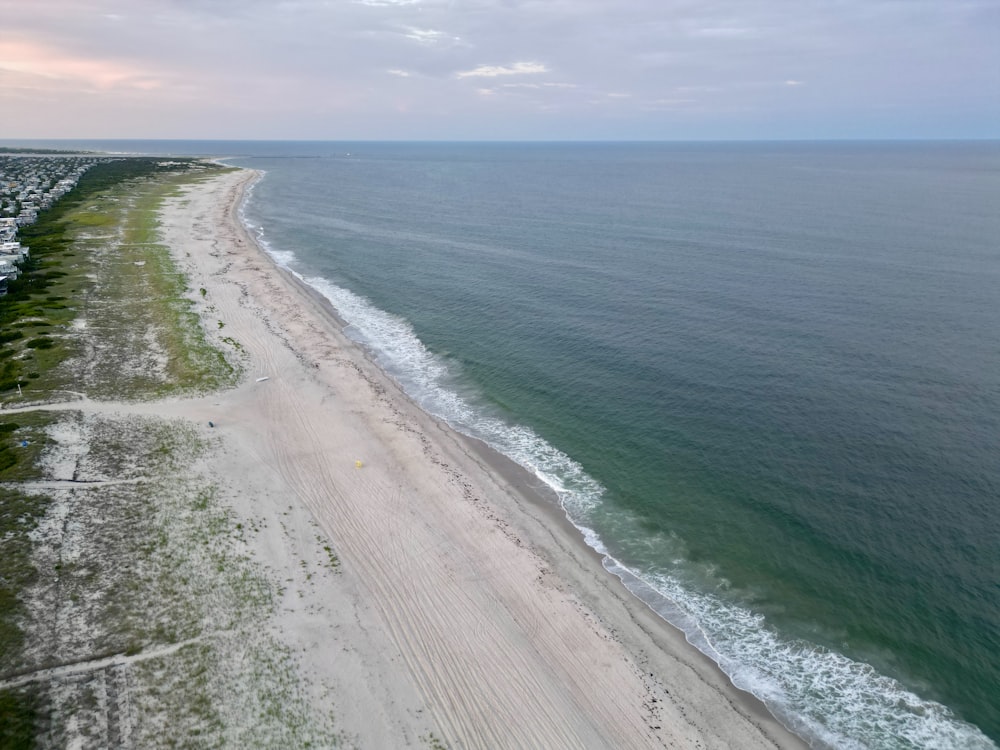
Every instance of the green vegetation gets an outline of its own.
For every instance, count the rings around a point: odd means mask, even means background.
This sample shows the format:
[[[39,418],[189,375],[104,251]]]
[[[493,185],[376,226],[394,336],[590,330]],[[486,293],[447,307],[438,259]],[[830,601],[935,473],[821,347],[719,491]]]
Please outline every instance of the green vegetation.
[[[207,442],[189,423],[87,413],[69,408],[62,411],[24,411],[9,419],[0,411],[0,680],[59,663],[79,663],[112,655],[143,656],[129,666],[128,681],[113,667],[68,680],[47,678],[33,687],[0,690],[0,748],[34,747],[42,734],[47,747],[103,737],[113,746],[111,718],[118,692],[127,691],[133,745],[144,747],[290,746],[327,747],[343,743],[329,715],[316,716],[301,687],[292,656],[265,625],[277,606],[279,589],[246,553],[247,536],[262,529],[257,520],[238,521],[229,507],[226,491],[193,470]],[[141,399],[212,389],[233,382],[235,372],[224,355],[207,344],[186,283],[162,241],[155,216],[164,198],[177,194],[183,184],[220,169],[192,162],[164,169],[151,159],[107,161],[87,172],[76,188],[20,235],[32,256],[0,305],[0,400],[10,403],[65,399],[60,391],[81,392],[92,398]],[[25,483],[57,478],[67,486],[41,492]],[[224,341],[242,357],[245,349],[229,336]],[[327,544],[330,569],[340,564]]]
[[[25,611],[17,595],[21,590],[34,582],[38,574],[31,560],[32,544],[30,536],[48,505],[47,499],[37,495],[29,495],[0,487],[0,575],[0,669],[5,671],[13,665],[13,660],[20,652],[26,636],[18,624]]]
[[[21,482],[40,478],[40,470],[37,464],[41,451],[50,443],[44,429],[55,419],[52,414],[45,412],[32,412],[18,415],[17,422],[9,421],[0,421],[0,482]],[[0,521],[0,537],[8,531],[7,527]],[[0,518],[6,517],[0,508]]]
[[[88,389],[97,394],[102,385],[76,365],[85,347],[84,334],[72,322],[100,298],[105,306],[115,292],[113,255],[117,248],[107,241],[123,229],[143,238],[155,230],[154,211],[159,197],[185,177],[185,170],[175,165],[165,171],[153,158],[104,161],[84,174],[76,188],[19,233],[19,238],[32,252],[22,265],[20,278],[8,284],[8,294],[0,298],[0,398],[9,401],[47,399],[53,391]],[[62,581],[76,580],[85,588],[76,593],[68,582],[71,600],[85,601],[84,589],[104,577],[98,569],[56,561],[38,570],[38,526],[53,502],[51,496],[17,490],[17,483],[42,478],[41,456],[51,441],[46,430],[63,415],[40,411],[19,414],[16,421],[0,421],[0,572],[0,674],[22,669],[27,637],[23,627],[30,618],[20,594],[28,588],[42,586],[54,574]],[[38,695],[29,689],[0,690],[0,748],[34,746],[34,725],[38,718]],[[177,326],[178,314],[162,314],[162,309],[177,308],[183,286],[162,245],[153,269],[163,269],[161,288],[169,287],[166,303],[147,305],[151,315],[159,314],[164,325]],[[126,443],[109,439],[89,460],[104,463],[111,476],[129,474],[127,463],[143,443],[134,438]],[[179,343],[167,355],[181,360],[178,388],[190,387],[209,367],[191,368],[192,357],[182,348],[189,340],[202,360],[206,359],[204,339],[185,331],[178,336]],[[104,350],[113,350],[119,343],[116,330],[107,328],[97,338]],[[129,221],[129,201],[145,202],[146,217]],[[99,249],[85,234],[97,228],[106,234]],[[166,460],[172,450],[160,439],[155,454]],[[212,352],[209,360],[218,372],[221,354]],[[214,169],[189,161],[187,170]],[[192,314],[186,320],[189,329],[198,325]],[[113,282],[99,288],[106,278]]]
[[[9,283],[8,294],[0,299],[0,398],[34,400],[53,392],[86,389],[93,397],[148,398],[179,392],[203,391],[232,383],[236,374],[223,353],[208,345],[188,295],[189,290],[160,239],[155,214],[164,198],[177,193],[182,184],[223,168],[188,160],[165,166],[157,159],[131,158],[100,162],[82,176],[77,187],[20,232],[20,240],[32,250],[19,279]],[[87,330],[96,321],[103,328],[101,336],[93,337]],[[31,327],[45,335],[26,336]]]
[[[431,750],[447,750],[447,746],[432,732],[429,733],[420,737],[420,740],[426,744]]]
[[[229,345],[237,351],[241,353],[245,353],[245,349],[241,343],[231,337],[225,336],[226,337],[221,337],[221,341]]]
[[[134,198],[125,210],[122,239],[111,273],[105,275],[107,287],[105,295],[116,301],[114,307],[101,311],[114,323],[113,327],[118,333],[113,347],[120,357],[112,384],[116,396],[142,397],[144,392],[150,396],[161,396],[172,392],[211,389],[231,382],[234,373],[222,354],[207,343],[197,317],[187,296],[188,288],[171,259],[168,249],[158,242],[158,229],[155,222],[155,211],[172,185],[166,182]],[[131,365],[131,370],[123,380],[122,362]],[[151,341],[154,347],[154,361],[149,361]],[[99,380],[111,380],[106,374],[98,373]]]
[[[0,672],[8,670],[15,665],[26,637],[20,624],[26,612],[18,593],[37,581],[38,573],[32,560],[33,542],[31,535],[49,506],[50,499],[42,495],[25,493],[0,484]],[[18,422],[0,421],[0,483],[39,478],[38,456],[48,442],[44,430],[54,417],[45,411],[18,415]],[[12,702],[28,693],[5,691],[0,694],[3,714],[17,714]],[[0,717],[0,739],[7,733],[6,717]],[[27,717],[33,716],[33,709],[25,708],[16,724]]]
[[[83,212],[78,212],[73,215],[73,222],[79,225],[91,227],[100,226],[105,226],[114,222],[114,218],[105,213],[81,211]]]
[[[37,697],[31,689],[23,688],[18,690],[10,689],[0,691],[0,750],[31,750],[36,747],[35,727],[37,719]]]
[[[62,602],[72,601],[73,623],[87,635],[91,653],[145,656],[130,667],[129,698],[137,723],[131,728],[137,747],[261,746],[328,746],[340,742],[329,717],[315,717],[301,692],[293,656],[264,626],[277,604],[277,587],[244,552],[244,530],[227,506],[225,491],[189,471],[208,445],[188,422],[77,413],[71,422],[60,422],[61,432],[86,436],[90,448],[77,467],[88,476],[139,480],[139,484],[111,484],[79,492],[65,491],[58,500],[64,514],[74,520],[72,528],[51,525],[34,533],[54,563],[36,575],[36,587],[49,585],[55,596],[42,598],[56,609],[34,614],[45,623],[55,619]],[[103,706],[86,706],[88,683],[74,681],[60,684],[58,691],[45,691],[41,699],[42,715],[57,717],[72,712],[80,726],[99,723]],[[64,643],[44,628],[34,635],[42,641],[44,653],[68,661]],[[169,737],[161,736],[165,716],[172,726]],[[239,654],[239,668],[234,670],[230,657]],[[73,548],[72,557],[61,557],[63,548]]]

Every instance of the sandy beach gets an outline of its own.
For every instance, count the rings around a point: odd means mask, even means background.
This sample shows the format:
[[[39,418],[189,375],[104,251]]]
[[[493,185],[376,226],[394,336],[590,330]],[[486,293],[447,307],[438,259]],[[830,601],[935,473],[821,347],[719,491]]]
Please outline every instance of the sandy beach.
[[[672,629],[632,598],[584,544],[550,497],[529,475],[421,412],[343,333],[335,314],[316,294],[273,264],[241,227],[236,212],[246,187],[259,175],[239,170],[193,186],[161,211],[163,235],[194,289],[208,290],[198,299],[205,321],[223,321],[218,331],[242,343],[247,369],[242,385],[204,401],[162,404],[163,416],[185,415],[213,428],[224,444],[212,460],[214,473],[247,503],[239,512],[290,513],[300,545],[330,545],[341,564],[305,597],[288,594],[277,627],[309,673],[329,689],[339,727],[360,747],[405,747],[432,736],[450,747],[798,747],[803,746]],[[286,542],[264,533],[257,538],[256,553],[274,570],[294,563]],[[308,534],[309,516],[322,533]]]
[[[35,613],[52,612],[67,623],[33,645],[24,668],[2,687],[49,682],[52,697],[86,675],[102,677],[72,689],[99,691],[97,728],[113,745],[128,746],[156,735],[166,719],[142,719],[144,711],[159,704],[157,686],[170,678],[182,693],[184,668],[214,690],[213,724],[191,725],[222,728],[225,743],[267,743],[237,695],[258,695],[247,704],[272,723],[294,708],[281,696],[297,696],[296,715],[329,716],[336,730],[310,734],[313,744],[362,748],[766,748],[805,747],[752,697],[734,688],[718,668],[624,588],[566,520],[552,493],[519,466],[425,414],[342,331],[343,325],[325,299],[272,262],[239,224],[238,208],[256,172],[234,169],[186,185],[159,210],[159,235],[183,275],[207,336],[243,368],[238,385],[204,396],[142,401],[98,401],[77,393],[71,403],[36,404],[11,411],[50,410],[78,415],[51,428],[45,480],[34,488],[61,496],[40,527],[40,560],[58,575],[28,597]],[[107,522],[93,492],[124,492],[151,479],[149,460],[108,473],[94,463],[104,419],[112,421],[120,441],[136,419],[165,426],[188,442],[209,446],[188,467],[176,462],[160,482],[158,544],[144,546],[133,559],[149,571],[155,546],[182,551],[183,565],[157,586],[201,599],[178,632],[169,613],[150,603],[159,628],[123,650],[113,636],[79,629],[107,594],[66,602],[58,572],[71,548],[78,559]],[[191,545],[210,499],[222,504],[215,512],[216,537]],[[292,667],[269,664],[269,652],[280,653]],[[235,545],[248,556],[246,565],[227,551]],[[279,674],[281,690],[268,690]],[[247,600],[273,604],[248,608]]]

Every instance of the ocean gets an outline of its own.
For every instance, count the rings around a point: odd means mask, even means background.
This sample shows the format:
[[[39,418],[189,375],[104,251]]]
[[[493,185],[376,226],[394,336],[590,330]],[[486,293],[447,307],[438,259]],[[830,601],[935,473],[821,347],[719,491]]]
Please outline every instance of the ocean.
[[[662,143],[265,143],[89,143],[107,150],[235,155],[232,163],[265,171],[243,208],[244,219],[273,256],[329,298],[358,340],[424,409],[513,458],[555,489],[568,516],[631,590],[678,627],[741,687],[759,696],[782,722],[820,748],[996,748],[1000,737],[1000,155],[1000,142]]]

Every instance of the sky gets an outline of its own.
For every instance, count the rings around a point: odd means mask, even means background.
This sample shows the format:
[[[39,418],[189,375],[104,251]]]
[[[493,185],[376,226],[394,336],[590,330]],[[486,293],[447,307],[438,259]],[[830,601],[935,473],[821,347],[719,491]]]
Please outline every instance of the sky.
[[[0,0],[0,139],[115,138],[371,140],[700,140],[886,138],[1000,138],[1000,0]]]

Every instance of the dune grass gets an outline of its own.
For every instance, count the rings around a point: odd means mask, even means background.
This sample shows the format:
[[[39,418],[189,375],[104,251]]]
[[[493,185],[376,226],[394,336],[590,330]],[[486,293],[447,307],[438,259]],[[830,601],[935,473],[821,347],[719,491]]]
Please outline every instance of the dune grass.
[[[207,344],[184,282],[159,236],[155,213],[165,197],[174,194],[183,183],[223,168],[191,160],[165,169],[154,159],[125,159],[98,164],[82,176],[79,185],[20,235],[32,251],[19,280],[10,283],[8,294],[0,299],[0,399],[10,402],[59,399],[59,391],[88,390],[93,396],[142,399],[180,392],[209,390],[233,381],[235,372],[223,353]]]
[[[78,741],[112,746],[129,738],[134,747],[286,746],[327,747],[345,745],[330,716],[316,716],[301,692],[292,656],[265,626],[281,594],[280,587],[248,556],[246,535],[258,533],[257,521],[235,519],[223,489],[193,469],[208,446],[193,425],[147,418],[85,414],[67,403],[65,411],[0,412],[0,748],[63,747]],[[185,182],[214,174],[219,167],[192,163],[161,170],[153,160],[122,160],[92,169],[77,187],[31,229],[32,259],[0,305],[0,401],[11,407],[88,398],[133,401],[213,390],[235,382],[237,367],[207,342],[191,291],[160,236],[156,213],[165,198],[177,195]],[[128,669],[102,668],[85,677],[3,688],[4,679],[49,666],[85,661],[111,655],[137,659]],[[62,480],[62,489],[38,490],[34,482]],[[330,546],[325,547],[332,570],[339,564]],[[225,340],[234,355],[242,354],[238,342]]]

